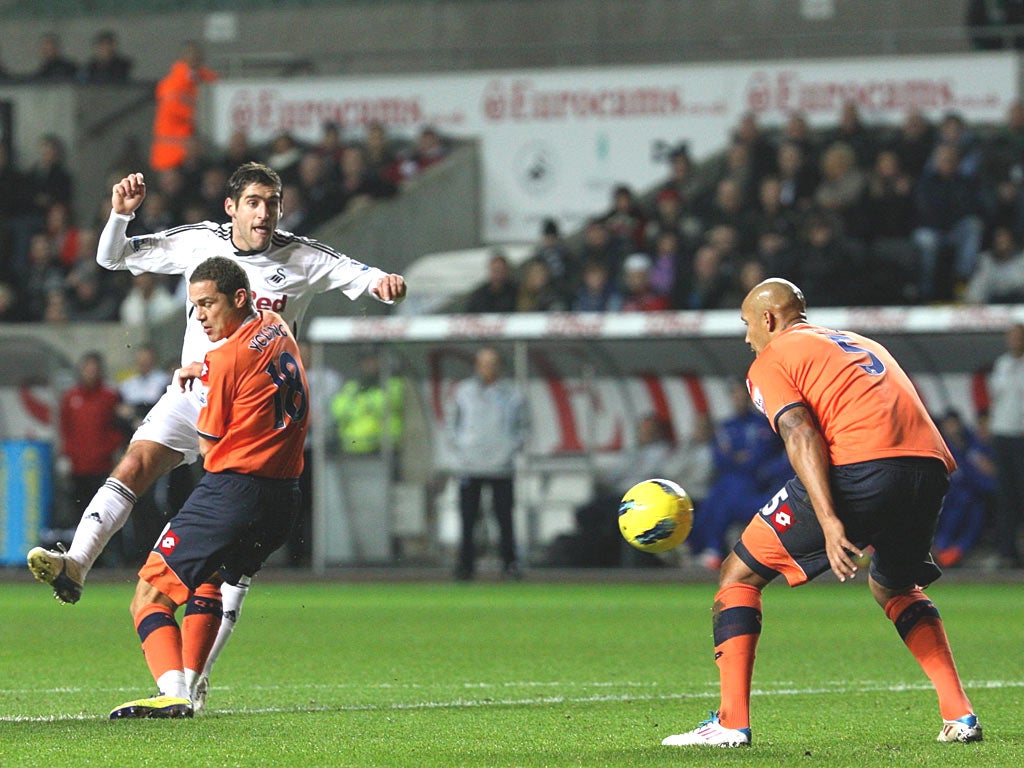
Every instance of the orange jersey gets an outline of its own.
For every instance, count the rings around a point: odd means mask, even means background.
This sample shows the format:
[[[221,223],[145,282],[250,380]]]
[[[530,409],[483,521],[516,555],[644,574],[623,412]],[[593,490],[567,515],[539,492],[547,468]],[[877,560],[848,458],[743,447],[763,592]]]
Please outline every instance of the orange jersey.
[[[934,457],[943,461],[950,473],[956,468],[955,462],[911,381],[889,352],[881,344],[854,333],[835,331],[807,324],[799,324],[775,336],[763,349],[749,369],[747,383],[753,401],[777,432],[777,419],[787,408],[803,404],[813,413],[825,438],[830,461],[837,466],[890,457]]]
[[[199,435],[212,443],[204,458],[205,470],[213,472],[231,471],[257,476],[283,479],[299,477],[303,469],[303,448],[308,425],[308,384],[296,341],[284,320],[273,311],[260,311],[233,333],[222,345],[207,352],[201,381],[208,387],[197,423]]]

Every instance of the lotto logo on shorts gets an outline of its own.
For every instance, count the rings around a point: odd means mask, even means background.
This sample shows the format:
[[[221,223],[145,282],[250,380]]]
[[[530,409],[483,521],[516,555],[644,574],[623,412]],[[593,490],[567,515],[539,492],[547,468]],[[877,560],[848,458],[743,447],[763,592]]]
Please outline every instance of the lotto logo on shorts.
[[[178,536],[172,531],[168,530],[161,538],[157,548],[162,554],[167,555],[171,554],[179,542]]]
[[[793,517],[792,512],[788,503],[788,494],[784,486],[773,497],[771,501],[760,509],[760,514],[765,517],[768,521],[779,534],[784,533],[793,523]]]

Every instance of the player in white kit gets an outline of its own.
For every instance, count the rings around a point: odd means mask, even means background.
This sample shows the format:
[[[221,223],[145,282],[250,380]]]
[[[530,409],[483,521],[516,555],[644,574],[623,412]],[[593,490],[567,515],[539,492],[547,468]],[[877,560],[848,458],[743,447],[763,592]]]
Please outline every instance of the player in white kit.
[[[281,215],[281,181],[275,171],[260,163],[245,163],[229,179],[225,209],[231,220],[225,224],[206,222],[172,228],[159,233],[127,238],[127,226],[146,196],[143,174],[131,173],[112,187],[112,212],[98,243],[97,262],[106,269],[189,276],[198,264],[212,256],[224,256],[238,263],[248,275],[256,309],[270,309],[281,315],[298,336],[304,315],[315,294],[337,289],[353,300],[365,294],[385,303],[401,301],[407,291],[403,277],[355,261],[314,240],[276,229]],[[198,386],[186,389],[182,383],[197,376],[210,343],[189,302],[179,371],[133,436],[126,453],[85,510],[69,549],[65,552],[36,547],[27,554],[28,565],[35,578],[53,587],[55,597],[62,603],[78,602],[87,574],[113,534],[125,524],[138,497],[147,491],[161,475],[181,464],[196,461],[199,447],[196,425],[200,407]],[[189,670],[195,710],[204,707],[209,672],[232,631],[248,587],[248,578],[236,586],[223,584],[223,622],[203,670]]]

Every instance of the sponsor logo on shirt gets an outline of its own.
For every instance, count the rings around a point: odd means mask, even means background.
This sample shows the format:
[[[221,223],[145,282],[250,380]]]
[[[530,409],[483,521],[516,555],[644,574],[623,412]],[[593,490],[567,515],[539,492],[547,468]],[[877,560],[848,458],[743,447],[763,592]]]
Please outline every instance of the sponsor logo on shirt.
[[[130,246],[134,252],[138,253],[138,252],[152,249],[154,246],[154,242],[153,238],[144,236],[137,236],[131,238],[129,242]]]
[[[284,311],[289,298],[287,295],[280,296],[276,297],[272,296],[261,296],[253,292],[253,299],[254,305],[257,310],[268,310],[280,313]]]

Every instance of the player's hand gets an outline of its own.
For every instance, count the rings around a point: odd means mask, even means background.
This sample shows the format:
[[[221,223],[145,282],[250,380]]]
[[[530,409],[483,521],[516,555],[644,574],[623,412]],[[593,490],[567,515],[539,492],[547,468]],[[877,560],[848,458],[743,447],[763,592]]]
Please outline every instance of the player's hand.
[[[406,294],[406,284],[403,277],[397,274],[388,274],[378,280],[378,281],[372,290],[375,295],[383,301],[392,302],[397,302],[404,298]]]
[[[113,186],[111,202],[113,212],[122,215],[131,215],[142,204],[146,193],[146,188],[143,173],[132,173]]]
[[[822,524],[825,540],[826,551],[832,571],[841,582],[854,578],[858,569],[854,557],[863,557],[863,553],[845,537],[845,527],[837,517],[833,517],[826,523]]]
[[[194,362],[175,370],[173,377],[174,382],[183,393],[188,389],[192,389],[194,384],[195,380],[201,377],[203,369],[203,363],[198,362]]]

